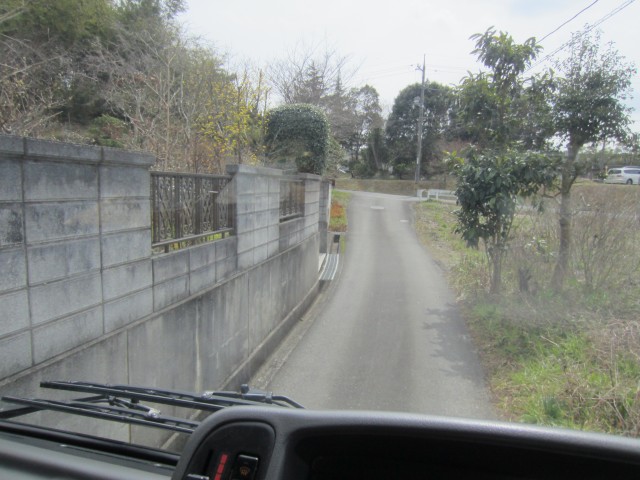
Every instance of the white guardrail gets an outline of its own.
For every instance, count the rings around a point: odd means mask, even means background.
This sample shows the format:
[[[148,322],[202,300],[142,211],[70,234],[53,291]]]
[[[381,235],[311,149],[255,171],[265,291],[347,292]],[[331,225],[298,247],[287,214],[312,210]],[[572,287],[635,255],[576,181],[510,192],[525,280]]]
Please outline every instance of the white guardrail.
[[[419,189],[417,192],[417,196],[420,198],[424,198],[427,200],[432,200],[446,202],[457,202],[457,197],[454,191],[437,189]],[[426,191],[426,197],[424,196]]]

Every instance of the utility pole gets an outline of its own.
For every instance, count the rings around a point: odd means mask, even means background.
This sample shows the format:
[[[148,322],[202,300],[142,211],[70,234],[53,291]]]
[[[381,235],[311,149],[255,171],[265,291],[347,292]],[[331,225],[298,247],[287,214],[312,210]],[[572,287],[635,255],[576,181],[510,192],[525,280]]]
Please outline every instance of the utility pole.
[[[425,67],[426,55],[423,55],[423,62],[422,67],[418,66],[417,69],[421,70],[422,74],[419,118],[418,125],[418,137],[417,154],[415,176],[415,183],[417,184],[420,179],[420,168],[422,148],[423,125],[424,119],[424,107],[425,85]]]

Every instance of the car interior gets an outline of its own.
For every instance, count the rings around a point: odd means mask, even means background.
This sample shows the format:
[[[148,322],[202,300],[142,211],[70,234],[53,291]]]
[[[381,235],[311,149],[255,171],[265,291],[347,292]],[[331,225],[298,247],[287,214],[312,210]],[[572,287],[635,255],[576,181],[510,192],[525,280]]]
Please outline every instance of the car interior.
[[[64,478],[210,480],[243,479],[399,479],[403,478],[442,479],[472,478],[491,479],[603,478],[637,478],[640,473],[640,449],[636,439],[528,425],[386,412],[328,411],[307,410],[288,398],[243,387],[240,392],[206,392],[202,394],[116,385],[104,385],[81,382],[43,382],[42,387],[86,393],[91,396],[64,401],[11,397],[4,397],[2,402],[19,406],[0,410],[0,477],[27,479]],[[184,448],[178,453],[22,423],[19,418],[45,410],[165,429],[188,435]],[[201,421],[163,416],[157,409],[146,407],[143,402],[187,407],[206,416]]]

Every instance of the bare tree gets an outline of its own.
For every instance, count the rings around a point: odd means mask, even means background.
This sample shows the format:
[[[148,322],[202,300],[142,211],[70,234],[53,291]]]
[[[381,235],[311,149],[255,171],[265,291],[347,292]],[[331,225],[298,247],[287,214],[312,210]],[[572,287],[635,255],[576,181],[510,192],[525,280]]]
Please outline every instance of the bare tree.
[[[284,58],[271,65],[268,71],[268,77],[275,93],[285,104],[302,103],[308,103],[323,108],[325,99],[330,96],[337,84],[347,84],[356,72],[349,66],[349,57],[340,55],[336,50],[317,44],[311,46],[300,43]]]
[[[206,172],[223,172],[226,160],[242,163],[255,157],[255,150],[261,147],[260,134],[255,132],[255,126],[263,112],[264,76],[245,65],[238,74],[231,73],[223,65],[223,59],[211,48],[195,39],[189,39],[177,29],[173,30],[164,28],[159,30],[127,31],[119,32],[118,49],[103,48],[93,60],[96,79],[107,72],[110,81],[104,91],[105,97],[114,115],[124,119],[131,125],[133,146],[153,151],[158,159],[157,168],[164,170]]]
[[[109,77],[103,93],[108,104],[115,115],[123,117],[132,126],[132,141],[134,146],[152,151],[158,157],[160,169],[169,169],[172,163],[173,123],[172,113],[180,94],[180,83],[184,50],[178,32],[165,29],[153,29],[137,31],[128,31],[123,28],[118,30],[116,46],[99,49],[93,58],[94,72],[96,79],[105,74]]]
[[[59,95],[60,85],[54,80],[61,77],[60,73],[66,70],[70,60],[65,53],[56,49],[52,43],[36,44],[29,40],[24,40],[0,33],[0,132],[21,135],[34,135],[48,123],[51,118],[57,115],[57,109],[65,99]],[[24,13],[24,9],[14,9],[0,15],[0,25]]]

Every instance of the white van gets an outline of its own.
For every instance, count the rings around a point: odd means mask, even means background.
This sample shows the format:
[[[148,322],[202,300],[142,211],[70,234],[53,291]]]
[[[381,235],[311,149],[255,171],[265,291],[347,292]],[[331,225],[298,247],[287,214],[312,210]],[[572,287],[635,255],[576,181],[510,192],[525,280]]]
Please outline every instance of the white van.
[[[631,185],[640,183],[640,167],[636,166],[626,166],[622,167],[615,167],[608,169],[607,176],[604,181],[604,183],[615,184],[626,184]]]

